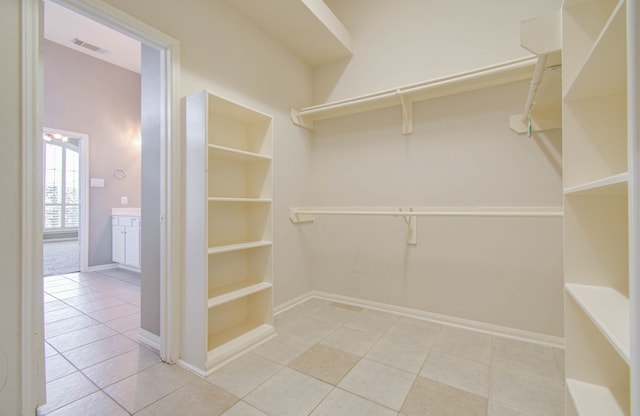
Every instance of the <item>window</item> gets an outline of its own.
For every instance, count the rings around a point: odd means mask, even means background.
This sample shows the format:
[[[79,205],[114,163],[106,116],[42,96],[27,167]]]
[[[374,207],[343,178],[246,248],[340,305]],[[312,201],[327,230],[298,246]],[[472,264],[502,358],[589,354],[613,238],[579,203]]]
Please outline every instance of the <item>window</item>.
[[[55,136],[46,136],[50,139],[44,142],[44,232],[77,230],[79,225],[80,175],[79,151],[77,139],[73,139],[62,136],[62,140],[55,139]]]

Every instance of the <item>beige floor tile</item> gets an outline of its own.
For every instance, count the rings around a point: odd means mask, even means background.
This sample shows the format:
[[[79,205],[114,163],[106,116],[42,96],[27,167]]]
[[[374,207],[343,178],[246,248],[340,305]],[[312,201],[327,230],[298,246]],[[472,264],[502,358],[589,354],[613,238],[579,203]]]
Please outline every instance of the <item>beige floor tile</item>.
[[[92,289],[87,287],[75,287],[77,288],[69,289],[65,290],[54,293],[48,292],[58,299],[63,300],[76,297],[90,295],[94,294],[96,292]]]
[[[48,324],[65,319],[71,318],[77,316],[82,315],[82,312],[72,307],[66,306],[68,307],[61,308],[54,310],[50,311],[46,311],[44,316],[45,320],[45,324]]]
[[[283,365],[287,365],[311,347],[311,343],[303,341],[298,338],[284,334],[280,334],[270,340],[252,351],[254,353]]]
[[[330,393],[313,412],[310,416],[396,416],[397,413],[394,411],[362,398],[340,389],[334,388]]]
[[[313,344],[324,338],[340,326],[339,324],[318,320],[307,317],[305,317],[294,320],[284,322],[276,328],[278,332],[298,337],[302,340]]]
[[[138,313],[125,316],[103,323],[107,326],[121,333],[127,332],[140,327],[140,314]]]
[[[343,379],[338,385],[338,387],[392,409],[399,410],[415,378],[415,375],[365,359],[362,359]]]
[[[208,381],[241,399],[284,367],[281,365],[252,353],[247,353],[216,371],[211,376],[207,377]]]
[[[79,372],[76,372],[60,378],[51,382],[46,384],[47,398],[47,403],[38,409],[38,414],[46,414],[51,412],[90,394],[98,390],[98,388]]]
[[[562,373],[558,367],[554,353],[551,347],[544,347],[538,346],[528,349],[519,349],[501,345],[494,344],[492,362],[492,366],[514,372],[541,377],[556,381],[563,381]]]
[[[56,337],[50,338],[47,340],[53,347],[62,352],[70,350],[96,341],[116,335],[117,333],[113,330],[103,325],[95,325],[88,327],[73,331]]]
[[[365,355],[369,350],[378,340],[380,336],[350,328],[342,327],[337,329],[320,341],[320,343],[335,348],[342,350],[361,357]]]
[[[392,322],[396,322],[400,317],[400,315],[379,310],[375,309],[366,308],[360,313],[363,315],[369,316],[388,321]]]
[[[550,347],[543,345],[525,341],[521,340],[498,336],[494,336],[493,341],[493,346],[496,348],[505,348],[516,349],[525,351],[542,352],[546,352]]]
[[[384,337],[393,341],[405,343],[425,348],[430,348],[434,343],[441,328],[440,325],[414,319],[406,318],[403,317],[398,319],[385,334]]]
[[[83,369],[83,373],[90,379],[100,387],[104,388],[160,362],[159,356],[154,352],[144,347],[140,347],[90,367]]]
[[[346,327],[378,335],[382,335],[387,332],[389,328],[393,325],[394,321],[361,312],[361,313],[345,324]]]
[[[69,308],[69,305],[59,300],[51,300],[53,301],[45,302],[44,305],[45,319],[47,318],[47,314],[54,311],[65,308]]]
[[[402,370],[415,374],[418,374],[427,356],[429,350],[425,348],[416,346],[409,344],[398,343],[386,338],[381,338],[369,351],[365,356],[365,358]]]
[[[123,300],[113,297],[101,298],[101,299],[86,303],[74,306],[77,309],[87,314],[101,310],[125,304]]]
[[[177,366],[160,363],[148,368],[104,389],[104,391],[129,412],[134,413],[144,408],[170,393],[180,388],[186,384],[197,379],[197,376],[191,374]]]
[[[418,377],[411,389],[401,410],[403,415],[412,416],[485,416],[487,413],[487,399],[462,390],[421,377]]]
[[[245,401],[269,415],[286,416],[295,416],[308,415],[324,398],[330,391],[333,388],[328,384],[289,368],[285,368],[266,382],[257,388],[245,398]]]
[[[81,315],[69,318],[50,323],[45,325],[45,337],[48,339],[84,328],[99,324],[97,321],[85,315]]]
[[[77,371],[77,369],[62,356],[58,354],[50,356],[45,359],[45,369],[46,381],[50,382]]]
[[[326,322],[338,324],[345,324],[349,322],[359,315],[359,312],[354,311],[327,305],[327,306],[320,308],[308,316],[311,318]]]
[[[112,321],[115,319],[121,318],[124,316],[140,313],[140,308],[127,303],[123,303],[123,304],[111,307],[112,308],[101,309],[97,311],[88,313],[88,315],[97,321],[103,322]]]
[[[564,403],[565,393],[564,382],[551,380],[543,378],[527,375],[520,372],[512,372],[496,368],[492,368],[490,391],[490,395],[491,399],[507,404],[517,409],[541,416],[559,416],[564,414]]]
[[[126,411],[101,391],[98,391],[63,407],[51,413],[50,416],[126,416],[130,414]]]
[[[329,306],[343,309],[355,312],[360,312],[364,310],[365,308],[359,306],[353,305],[337,302],[330,302]]]
[[[333,385],[336,385],[355,365],[359,361],[360,357],[350,353],[321,344],[317,344],[304,353],[291,363],[289,367]]]
[[[45,358],[47,358],[51,356],[59,354],[58,353],[58,351],[51,346],[47,341],[45,341],[44,346],[45,354]]]
[[[63,353],[66,358],[78,368],[83,369],[99,363],[139,347],[138,344],[121,335],[117,335],[103,339]]]
[[[268,416],[263,412],[248,404],[242,401],[239,401],[231,408],[221,416]]]
[[[506,404],[492,400],[488,404],[488,416],[535,416],[530,413],[520,410]]]
[[[95,289],[91,288],[91,292],[87,294],[77,296],[64,299],[64,302],[74,307],[80,305],[88,303],[106,299],[111,298],[109,295],[95,290]]]
[[[492,341],[492,336],[490,335],[457,328],[448,326],[444,326],[438,335],[433,347],[446,352],[448,354],[487,364],[491,363]]]
[[[452,355],[446,354],[438,350],[432,349],[428,356],[420,373],[420,376],[431,379],[450,386],[476,394],[483,397],[488,397],[489,379],[489,365]]]
[[[218,416],[231,407],[238,401],[238,399],[202,379],[198,379],[189,383],[152,404],[135,415],[144,416],[173,416],[177,415],[202,416]]]
[[[54,296],[58,293],[66,292],[71,290],[75,290],[84,287],[77,282],[67,279],[63,281],[57,281],[51,284],[44,284],[44,291]]]

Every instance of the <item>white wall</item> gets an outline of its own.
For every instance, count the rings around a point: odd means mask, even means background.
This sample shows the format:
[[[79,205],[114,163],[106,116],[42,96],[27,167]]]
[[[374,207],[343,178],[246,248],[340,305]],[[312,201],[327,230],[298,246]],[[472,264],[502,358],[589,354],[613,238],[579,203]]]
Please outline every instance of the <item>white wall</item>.
[[[508,116],[520,112],[528,88],[528,81],[414,103],[414,135],[401,135],[401,115],[398,107],[315,123],[312,158],[313,206],[407,207],[561,206],[561,132],[557,130],[531,138],[514,134],[508,127]],[[400,217],[319,217],[315,224],[298,226],[314,259],[312,271],[314,289],[323,291],[561,337],[562,329],[562,218],[418,218],[418,246],[406,246],[407,228]]]
[[[519,45],[521,21],[560,10],[561,0],[493,0],[489,1],[467,0],[324,0],[352,34],[354,58],[318,68],[314,71],[314,103],[337,100],[418,82],[494,64],[529,55]]]
[[[227,6],[221,1],[204,1],[192,0],[177,2],[166,2],[159,8],[155,0],[130,1],[126,0],[108,0],[107,2],[164,32],[181,42],[181,62],[180,95],[185,96],[203,89],[274,116],[274,260],[275,306],[311,290],[305,261],[306,255],[301,249],[296,230],[289,227],[288,207],[308,204],[310,196],[309,187],[310,133],[293,125],[289,118],[289,107],[310,105],[311,99],[311,72],[308,67]]]

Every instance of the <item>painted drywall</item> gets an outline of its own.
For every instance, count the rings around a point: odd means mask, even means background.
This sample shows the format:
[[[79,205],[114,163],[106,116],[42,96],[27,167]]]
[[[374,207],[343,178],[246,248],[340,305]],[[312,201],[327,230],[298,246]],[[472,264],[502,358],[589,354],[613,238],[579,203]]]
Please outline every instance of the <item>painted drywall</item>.
[[[160,214],[161,172],[160,168],[161,160],[161,96],[161,63],[159,51],[143,44],[141,50],[141,97],[142,175],[141,206],[143,225],[141,233],[141,328],[155,335],[160,335],[160,278],[161,252],[160,248],[161,234]]]
[[[311,133],[292,124],[289,117],[289,108],[308,105],[311,101],[311,71],[306,65],[221,1],[206,1],[190,0],[178,2],[166,2],[159,8],[155,0],[144,0],[133,2],[126,0],[106,0],[112,5],[162,31],[180,42],[181,67],[180,78],[180,96],[183,97],[203,89],[273,116],[274,148],[274,304],[278,305],[308,292],[311,288],[308,270],[309,253],[302,249],[299,232],[290,226],[288,211],[291,206],[307,205],[310,201],[309,176]]]
[[[400,1],[378,0],[326,0],[325,2],[352,34],[354,57],[318,68],[314,72],[314,104],[361,95],[474,69],[525,56],[529,53],[520,47],[520,21],[560,10],[561,0],[496,0],[488,1],[466,0],[404,0]]]
[[[316,123],[312,156],[312,183],[314,206],[398,207],[476,207],[561,206],[561,131],[555,130],[529,138],[512,133],[508,125],[509,115],[519,113],[528,89],[528,81],[414,103],[414,135],[401,135],[401,115],[398,107]],[[313,286],[317,290],[523,330],[562,337],[562,218],[449,218],[431,217],[418,219],[418,245],[406,245],[407,228],[401,217],[319,217],[314,224],[298,226],[314,259],[312,268]]]
[[[88,134],[89,154],[89,177],[104,179],[104,187],[91,187],[89,193],[89,267],[111,264],[111,250],[112,234],[110,214],[113,207],[120,207],[120,197],[128,196],[128,206],[140,207],[141,172],[140,167],[140,147],[134,143],[140,134],[140,75],[49,41],[44,41],[44,99],[43,120],[46,127]],[[113,176],[116,169],[124,169],[127,173],[126,178],[120,180]]]
[[[0,187],[4,194],[0,201],[0,226],[4,235],[0,242],[0,264],[2,264],[2,290],[0,290],[0,367],[0,413],[10,415],[19,414],[21,391],[21,350],[20,346],[21,328],[21,243],[21,222],[23,213],[21,199],[21,131],[20,120],[21,116],[20,79],[20,0],[0,1],[0,32],[5,41],[0,42],[0,52],[4,58],[0,62],[0,71],[3,75],[0,86],[0,125],[3,132],[3,150],[0,154]]]

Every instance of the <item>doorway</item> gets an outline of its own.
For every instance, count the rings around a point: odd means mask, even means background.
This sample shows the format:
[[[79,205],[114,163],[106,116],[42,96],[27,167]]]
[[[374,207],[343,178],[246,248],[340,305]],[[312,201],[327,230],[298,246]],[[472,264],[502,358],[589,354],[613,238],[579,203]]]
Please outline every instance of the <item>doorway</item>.
[[[179,43],[173,39],[101,1],[92,1],[90,5],[72,0],[60,0],[56,3],[136,39],[155,51],[158,57],[157,84],[161,99],[157,104],[160,132],[158,137],[160,182],[159,199],[159,221],[155,220],[160,236],[160,258],[157,301],[160,319],[157,343],[163,361],[175,362],[178,358],[178,291],[171,289],[177,286],[181,261],[179,248],[180,240],[179,224],[177,220],[180,207],[180,181],[179,108],[177,81]],[[22,360],[23,389],[22,406],[25,412],[44,402],[44,385],[45,377],[43,371],[44,351],[44,326],[42,308],[42,259],[41,255],[43,230],[42,217],[43,208],[42,201],[43,184],[39,166],[42,166],[42,146],[40,141],[33,140],[42,136],[42,115],[39,110],[42,106],[42,62],[39,49],[43,36],[40,23],[43,19],[40,0],[23,0],[22,22],[23,26],[23,161],[28,173],[23,183],[24,198],[23,205],[33,210],[25,214],[22,225],[23,229],[24,264],[29,266],[23,269]]]
[[[49,276],[82,271],[87,271],[88,231],[87,207],[88,203],[88,135],[80,133],[45,127],[42,134],[43,147],[43,276]]]

